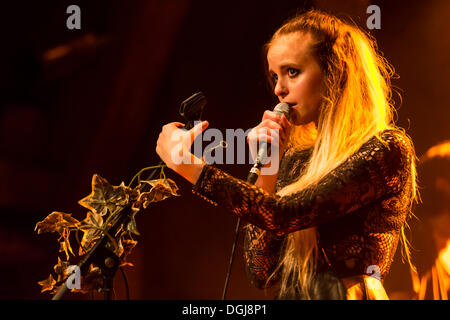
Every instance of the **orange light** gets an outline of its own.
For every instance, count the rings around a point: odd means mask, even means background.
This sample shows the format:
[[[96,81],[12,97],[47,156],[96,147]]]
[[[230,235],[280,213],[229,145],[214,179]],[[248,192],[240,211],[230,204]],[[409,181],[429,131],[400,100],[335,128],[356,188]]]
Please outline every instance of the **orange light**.
[[[446,247],[439,252],[439,256],[438,258],[443,267],[449,276],[450,274],[450,239],[448,239],[447,242]]]
[[[437,156],[438,157],[450,157],[450,140],[449,140],[432,147],[427,151],[422,160],[429,159]]]

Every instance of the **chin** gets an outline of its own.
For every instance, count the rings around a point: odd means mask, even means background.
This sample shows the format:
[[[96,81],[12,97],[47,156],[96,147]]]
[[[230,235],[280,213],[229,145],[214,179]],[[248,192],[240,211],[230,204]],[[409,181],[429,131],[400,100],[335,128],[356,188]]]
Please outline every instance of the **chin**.
[[[303,116],[298,114],[298,113],[293,115],[292,116],[291,123],[294,125],[298,126],[305,125],[313,121],[314,121],[313,117]]]
[[[297,126],[309,124],[309,123],[314,122],[317,124],[317,121],[319,116],[315,110],[311,110],[315,112],[310,112],[301,107],[297,110],[297,106],[295,106],[291,115],[291,123]],[[301,112],[303,111],[308,111],[306,112]]]

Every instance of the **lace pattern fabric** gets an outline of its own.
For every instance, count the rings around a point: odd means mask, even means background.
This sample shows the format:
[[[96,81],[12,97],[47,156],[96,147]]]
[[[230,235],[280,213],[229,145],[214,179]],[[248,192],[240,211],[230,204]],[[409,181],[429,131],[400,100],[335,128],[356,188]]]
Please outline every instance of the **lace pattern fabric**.
[[[381,137],[386,145],[374,137],[368,141],[352,156],[322,179],[317,185],[283,197],[273,194],[239,179],[233,177],[211,165],[205,165],[197,182],[192,190],[215,205],[219,205],[229,210],[248,223],[244,245],[247,272],[252,282],[258,287],[264,287],[268,278],[273,272],[278,262],[285,234],[312,227],[317,227],[319,250],[322,254],[317,270],[331,271],[340,278],[366,274],[369,267],[374,265],[382,279],[388,273],[397,245],[401,228],[405,221],[411,202],[411,174],[410,169],[412,150],[407,138],[401,133],[390,130],[382,133]],[[277,190],[297,180],[311,154],[311,150],[301,150],[289,149],[281,159],[276,189]],[[268,284],[272,284],[277,280],[275,276]]]

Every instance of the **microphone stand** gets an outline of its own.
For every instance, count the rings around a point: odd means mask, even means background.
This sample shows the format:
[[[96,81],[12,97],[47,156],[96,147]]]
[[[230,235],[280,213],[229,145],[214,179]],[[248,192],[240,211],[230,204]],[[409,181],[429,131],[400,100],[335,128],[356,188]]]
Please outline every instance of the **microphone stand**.
[[[86,274],[90,265],[93,264],[100,268],[103,280],[103,286],[102,290],[105,300],[111,300],[113,288],[113,284],[114,276],[119,266],[120,261],[119,257],[106,247],[109,240],[107,234],[111,235],[115,235],[121,225],[126,225],[130,220],[132,215],[136,213],[136,209],[132,210],[132,205],[129,204],[116,214],[115,219],[98,240],[93,247],[77,265],[80,269],[80,273],[82,276]],[[203,93],[198,92],[182,102],[180,108],[179,112],[187,121],[184,129],[188,130],[192,128],[195,121],[201,120],[203,109],[207,102]],[[65,281],[51,300],[60,300],[69,289]],[[150,187],[147,183],[140,187],[140,192],[147,192]],[[152,180],[157,172],[157,169],[154,169],[146,180]],[[160,161],[159,165],[163,165],[164,161]]]

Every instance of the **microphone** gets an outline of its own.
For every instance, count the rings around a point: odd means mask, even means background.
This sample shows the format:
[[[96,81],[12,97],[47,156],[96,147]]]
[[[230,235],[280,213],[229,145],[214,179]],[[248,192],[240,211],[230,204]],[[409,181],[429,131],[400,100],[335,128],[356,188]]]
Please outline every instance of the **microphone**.
[[[267,161],[269,151],[271,150],[270,144],[266,142],[262,142],[254,165],[251,169],[246,181],[254,185],[260,174],[260,170]],[[290,107],[287,103],[281,102],[274,107],[273,111],[280,117],[284,114],[287,119],[290,120]]]

